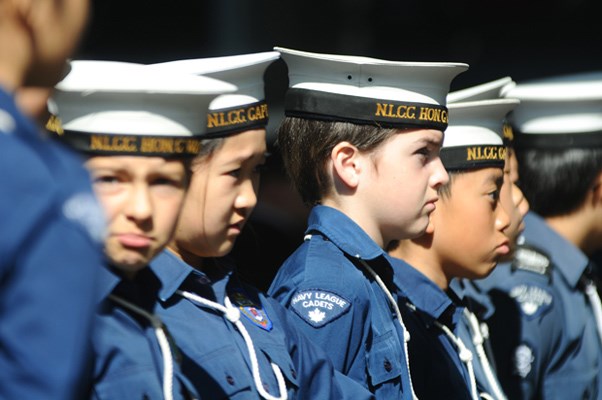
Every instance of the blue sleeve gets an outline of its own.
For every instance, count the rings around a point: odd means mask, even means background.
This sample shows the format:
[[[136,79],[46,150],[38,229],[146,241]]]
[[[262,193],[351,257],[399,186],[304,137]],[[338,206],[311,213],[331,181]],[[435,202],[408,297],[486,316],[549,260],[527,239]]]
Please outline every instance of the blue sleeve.
[[[368,389],[357,382],[335,370],[330,359],[323,349],[316,345],[300,331],[296,327],[291,313],[281,308],[279,321],[287,332],[287,339],[289,346],[289,352],[296,369],[299,386],[298,399],[349,399],[357,400],[374,398]],[[275,304],[274,308],[279,308],[280,304]]]
[[[63,196],[64,182],[57,182],[47,170],[48,166],[26,149],[6,140],[1,140],[2,152],[0,159],[0,182],[2,189],[0,196],[0,292],[0,393],[1,399],[70,399],[81,398],[89,363],[89,341],[95,304],[96,275],[102,263],[100,243],[95,242],[83,226],[66,217],[63,206],[68,199]],[[77,188],[91,192],[89,185]]]
[[[337,265],[341,262],[335,259],[333,268],[323,265],[329,261],[324,259],[319,265],[322,272],[318,275],[308,277],[306,271],[301,273],[291,264],[285,264],[280,270],[270,288],[270,294],[289,310],[294,325],[301,332],[327,352],[336,369],[346,375],[363,376],[365,381],[365,346],[369,320],[368,313],[369,307],[359,293],[363,290],[348,274],[335,276],[340,270]],[[339,313],[329,313],[324,308],[324,318],[319,324],[313,324],[303,311],[309,312],[313,310],[313,306],[304,309],[293,305],[301,295],[318,291],[331,294],[345,301],[348,305],[346,309]],[[336,309],[337,305],[333,305],[331,309]]]

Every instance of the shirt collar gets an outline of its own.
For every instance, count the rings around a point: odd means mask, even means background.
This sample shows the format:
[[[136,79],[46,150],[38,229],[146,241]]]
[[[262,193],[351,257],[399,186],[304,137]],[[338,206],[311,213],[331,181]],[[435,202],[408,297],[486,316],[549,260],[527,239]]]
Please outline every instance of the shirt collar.
[[[575,246],[549,227],[545,220],[533,212],[529,212],[525,217],[525,230],[523,234],[527,242],[545,250],[551,258],[555,268],[557,268],[571,286],[576,287],[589,262],[587,256]]]
[[[97,302],[99,303],[105,300],[114,290],[122,279],[114,269],[109,266],[101,268],[98,278],[98,293],[99,297]]]
[[[175,294],[187,277],[193,273],[203,274],[202,273],[186,263],[169,250],[165,249],[156,257],[151,262],[150,267],[159,279],[161,283],[161,288],[159,291],[159,297],[161,301],[165,302]]]
[[[432,281],[419,271],[404,261],[403,260],[388,256],[391,264],[394,270],[394,282],[413,305],[422,312],[437,320],[451,307],[456,308],[448,295]]]
[[[327,206],[319,205],[313,208],[310,213],[306,233],[309,234],[316,231],[321,233],[345,253],[354,257],[358,257],[365,260],[372,260],[384,254],[386,254],[382,248],[376,244],[372,238],[358,225],[350,218],[342,212],[336,209]]]

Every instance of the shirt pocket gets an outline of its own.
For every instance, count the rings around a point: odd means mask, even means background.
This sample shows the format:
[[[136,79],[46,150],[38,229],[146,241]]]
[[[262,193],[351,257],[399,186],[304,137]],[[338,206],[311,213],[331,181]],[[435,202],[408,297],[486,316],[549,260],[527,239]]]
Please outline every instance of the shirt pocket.
[[[122,370],[117,373],[105,377],[101,380],[95,383],[92,392],[92,399],[105,400],[125,399],[140,400],[160,400],[164,399],[161,383],[156,371],[151,368],[140,368],[138,369],[132,369]]]
[[[404,359],[399,339],[394,331],[389,331],[381,335],[375,335],[373,339],[372,345],[368,355],[368,372],[370,376],[371,386],[375,387],[385,382],[400,379],[403,368]]]

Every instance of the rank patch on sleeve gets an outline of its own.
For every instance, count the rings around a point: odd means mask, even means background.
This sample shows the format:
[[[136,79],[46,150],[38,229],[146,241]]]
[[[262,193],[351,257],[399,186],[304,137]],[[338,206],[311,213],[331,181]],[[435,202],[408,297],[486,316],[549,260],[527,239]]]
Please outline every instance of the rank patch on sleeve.
[[[510,290],[509,294],[518,304],[522,312],[527,318],[531,319],[535,318],[551,308],[553,300],[552,294],[542,287],[530,284],[519,284]]]
[[[349,301],[341,296],[329,291],[315,289],[311,290],[298,291],[293,297],[291,303],[292,309],[303,319],[309,324],[317,328],[321,327],[334,320],[343,314],[349,309],[350,305]]]

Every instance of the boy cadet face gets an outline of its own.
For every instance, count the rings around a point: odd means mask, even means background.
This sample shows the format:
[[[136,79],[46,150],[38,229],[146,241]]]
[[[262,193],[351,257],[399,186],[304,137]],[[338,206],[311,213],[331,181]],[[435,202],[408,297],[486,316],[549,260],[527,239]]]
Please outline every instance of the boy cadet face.
[[[500,192],[503,182],[503,171],[499,168],[484,168],[455,175],[451,188],[451,196],[442,197],[436,212],[432,214],[433,240],[433,248],[444,269],[447,277],[479,278],[487,276],[501,258],[510,252],[509,239],[503,234],[511,222],[499,200]]]
[[[229,253],[247,221],[257,202],[257,193],[260,176],[260,167],[265,163],[266,153],[266,129],[244,131],[229,137],[210,155],[195,162],[190,187],[178,226],[175,241],[180,251],[199,257],[219,257]]]
[[[380,228],[385,247],[390,240],[413,238],[424,233],[429,221],[429,215],[436,208],[435,204],[438,200],[437,189],[448,181],[448,175],[440,160],[439,155],[443,139],[443,132],[435,130],[407,130],[393,136],[380,146],[374,154],[374,166],[368,190],[369,197],[367,203],[376,222]]]
[[[28,20],[31,38],[33,63],[25,80],[26,85],[52,87],[62,76],[65,65],[65,60],[71,56],[79,42],[82,33],[87,21],[89,8],[89,0],[41,0],[32,5]]]
[[[146,266],[152,258],[162,250],[172,237],[186,192],[187,175],[184,163],[178,160],[169,160],[159,157],[121,156],[93,156],[85,163],[92,176],[94,190],[104,210],[108,220],[108,234],[105,241],[105,253],[111,264],[131,275]]]

